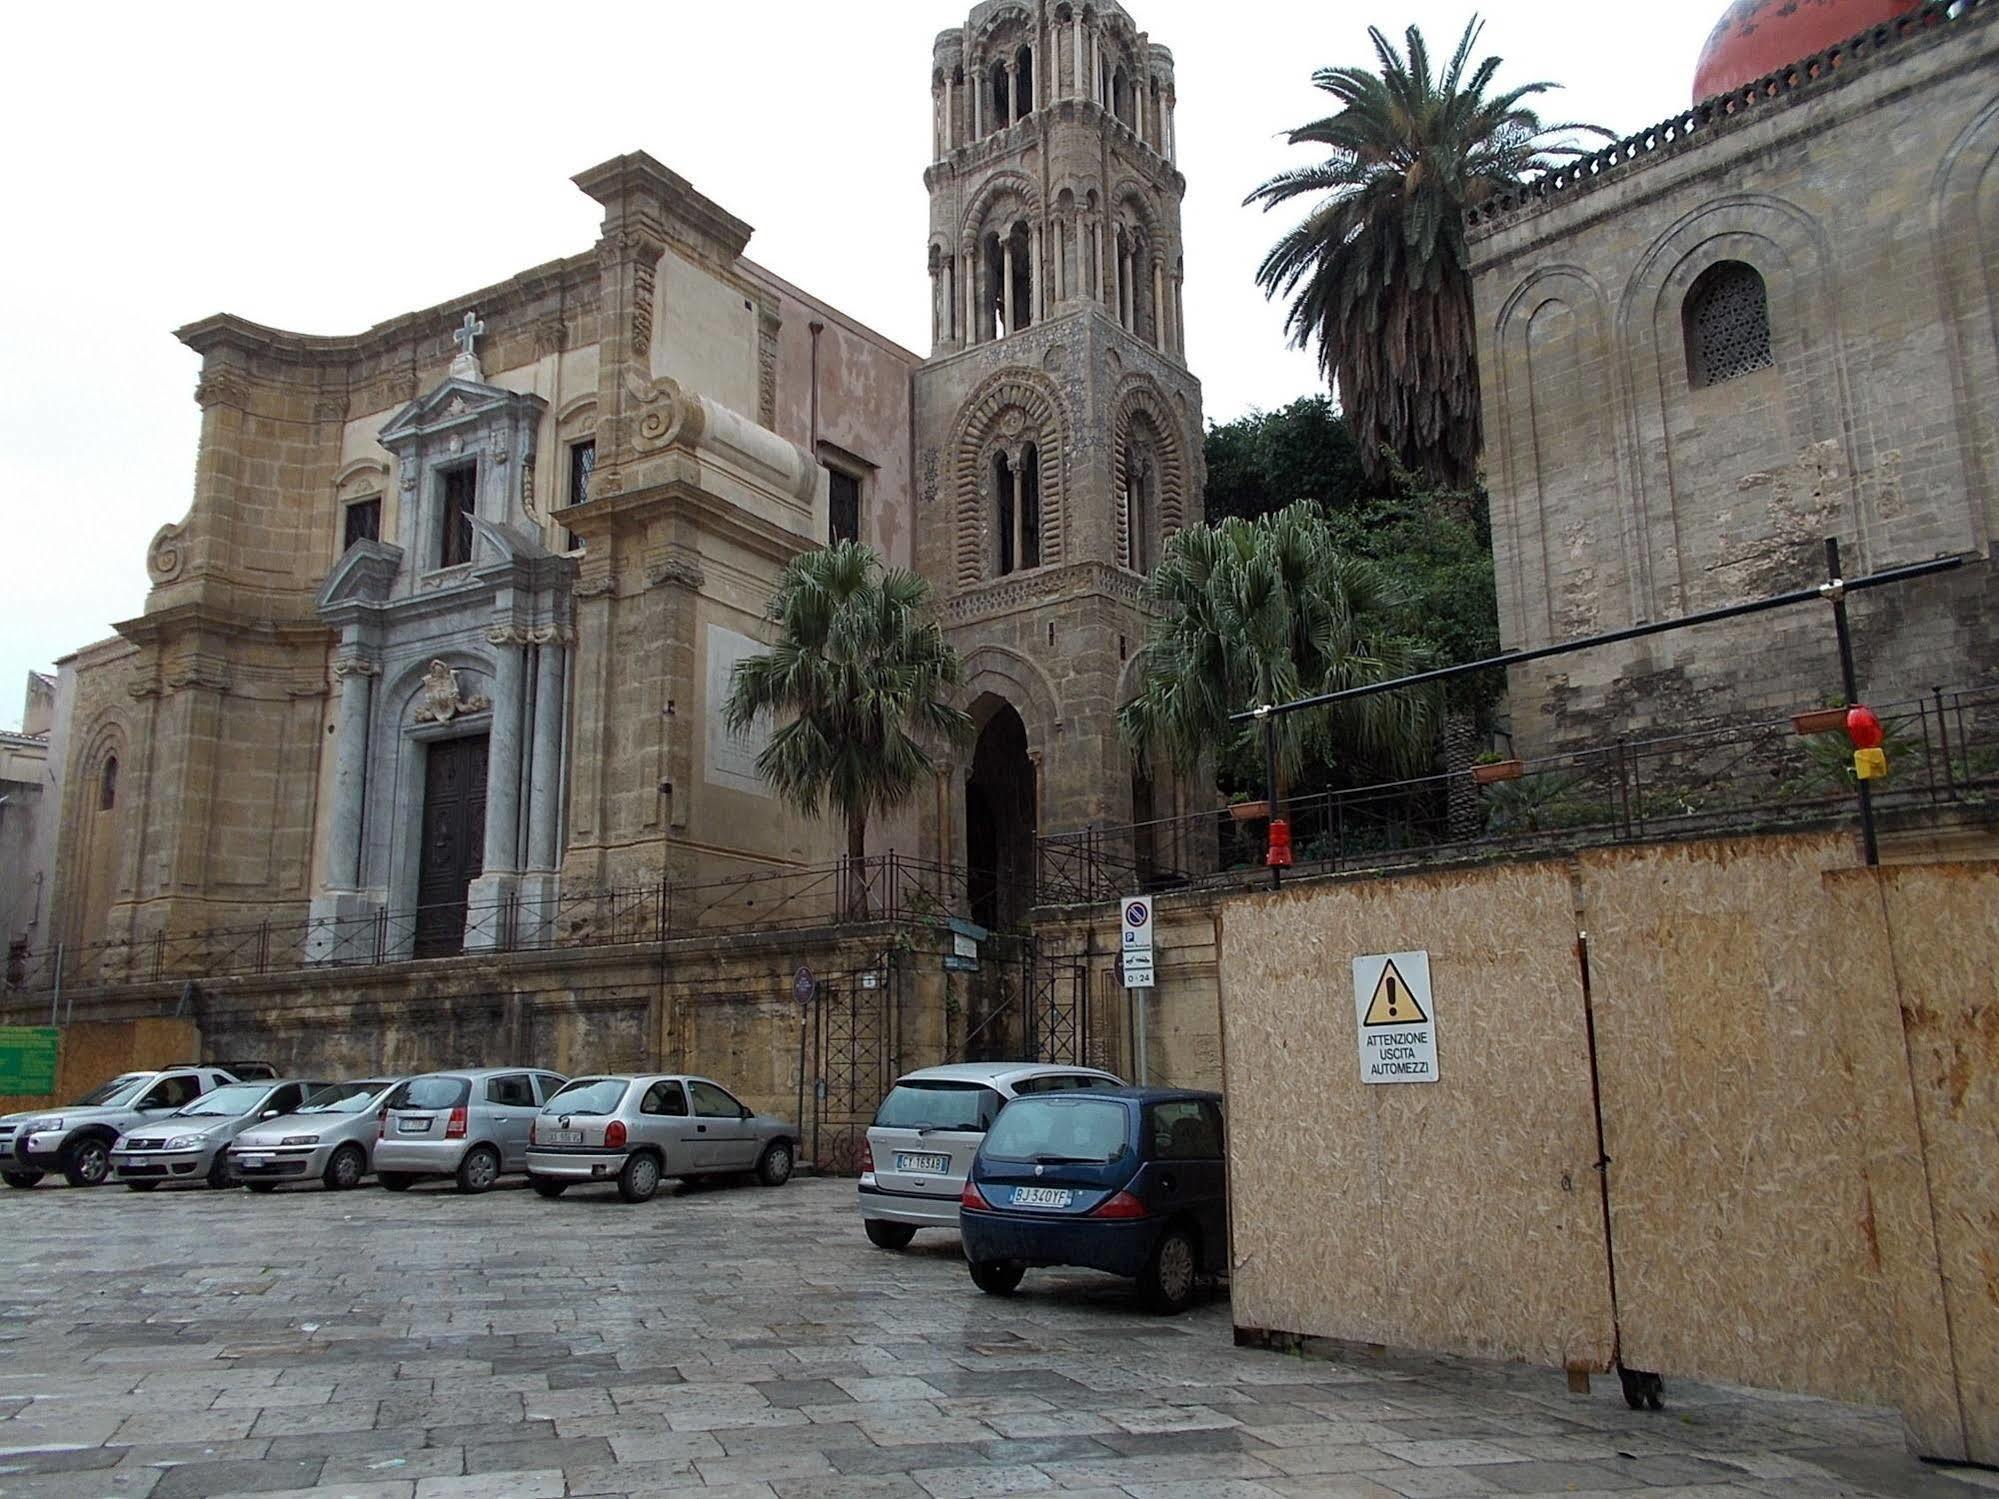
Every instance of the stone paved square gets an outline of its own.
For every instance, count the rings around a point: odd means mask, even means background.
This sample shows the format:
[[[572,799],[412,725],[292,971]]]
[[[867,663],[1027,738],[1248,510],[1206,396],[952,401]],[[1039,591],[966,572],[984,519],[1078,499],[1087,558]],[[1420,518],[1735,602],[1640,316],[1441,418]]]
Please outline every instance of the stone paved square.
[[[782,1189],[671,1190],[639,1208],[584,1191],[550,1203],[510,1186],[475,1199],[441,1188],[271,1194],[41,1189],[0,1198],[0,1499],[191,1499],[296,1493],[355,1499],[530,1499],[534,1496],[700,1495],[707,1499],[964,1499],[1017,1494],[1173,1499],[1420,1499],[1430,1496],[1648,1493],[1693,1498],[1876,1496],[1983,1499],[1991,1477],[1928,1469],[1905,1456],[1893,1413],[1670,1382],[1665,1413],[1630,1413],[1609,1378],[1571,1396],[1559,1372],[1409,1356],[1323,1362],[1234,1348],[1225,1292],[1176,1321],[1140,1312],[1118,1281],[1041,1271],[1006,1301],[973,1290],[952,1236],[926,1235],[900,1256],[873,1249],[859,1232],[850,1182],[800,1180]]]

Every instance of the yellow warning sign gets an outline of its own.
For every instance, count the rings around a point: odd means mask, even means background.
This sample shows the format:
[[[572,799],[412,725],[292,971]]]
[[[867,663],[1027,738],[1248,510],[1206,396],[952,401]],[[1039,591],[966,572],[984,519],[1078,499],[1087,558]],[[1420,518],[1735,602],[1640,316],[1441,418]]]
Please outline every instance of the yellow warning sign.
[[[1426,1023],[1429,1018],[1391,959],[1385,962],[1362,1023],[1367,1027],[1396,1026]]]

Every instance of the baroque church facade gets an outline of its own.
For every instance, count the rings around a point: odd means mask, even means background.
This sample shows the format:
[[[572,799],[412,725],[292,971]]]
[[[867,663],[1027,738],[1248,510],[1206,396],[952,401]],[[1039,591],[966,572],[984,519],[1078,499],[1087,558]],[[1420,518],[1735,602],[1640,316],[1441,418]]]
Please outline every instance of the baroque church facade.
[[[871,834],[872,848],[971,871],[973,909],[994,922],[1014,918],[1037,832],[1138,820],[1185,804],[1185,789],[1132,763],[1115,730],[1147,622],[1139,591],[1168,536],[1201,513],[1201,390],[1185,365],[1173,61],[1116,4],[989,0],[935,43],[930,168],[933,349],[921,358],[746,258],[751,228],[649,155],[627,154],[574,179],[603,209],[601,238],[587,251],[349,337],[304,336],[218,315],[179,330],[200,357],[201,436],[193,506],[151,542],[146,610],[64,663],[67,720],[53,937],[74,946],[269,923],[307,925],[308,960],[435,956],[551,937],[569,901],[616,889],[709,883],[830,863],[842,847],[835,828],[788,810],[755,774],[759,735],[731,736],[720,712],[735,664],[768,644],[767,602],[783,566],[810,547],[852,538],[927,576],[965,672],[976,742],[940,761],[936,783]]]

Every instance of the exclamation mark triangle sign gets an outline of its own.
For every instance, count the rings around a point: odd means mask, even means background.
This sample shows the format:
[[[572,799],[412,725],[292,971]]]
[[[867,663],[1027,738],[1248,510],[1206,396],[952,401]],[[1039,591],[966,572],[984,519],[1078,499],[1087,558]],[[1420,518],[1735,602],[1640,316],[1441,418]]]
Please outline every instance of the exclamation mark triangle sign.
[[[1429,1018],[1391,959],[1385,962],[1382,973],[1375,987],[1364,1021],[1367,1027],[1404,1025],[1426,1023]]]

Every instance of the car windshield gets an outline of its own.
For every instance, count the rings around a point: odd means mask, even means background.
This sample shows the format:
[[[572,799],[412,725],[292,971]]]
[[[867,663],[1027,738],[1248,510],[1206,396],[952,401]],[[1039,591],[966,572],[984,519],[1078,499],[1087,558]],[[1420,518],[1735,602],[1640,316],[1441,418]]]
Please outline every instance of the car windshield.
[[[404,1085],[391,1100],[391,1107],[401,1109],[434,1110],[457,1108],[465,1105],[469,1096],[469,1082],[463,1078],[444,1076],[429,1076],[415,1079]]]
[[[898,1084],[882,1102],[874,1122],[877,1127],[937,1131],[982,1132],[988,1128],[1003,1102],[997,1092],[981,1084],[950,1081],[906,1081]]]
[[[357,1114],[365,1112],[376,1096],[389,1086],[386,1080],[375,1079],[344,1082],[328,1086],[311,1095],[296,1112],[303,1114]]]
[[[629,1085],[624,1078],[592,1078],[573,1081],[560,1089],[543,1109],[543,1113],[556,1114],[604,1115],[614,1111],[624,1097]]]
[[[1015,1100],[1005,1108],[984,1141],[983,1153],[990,1158],[1048,1163],[1061,1162],[1107,1164],[1126,1151],[1129,1115],[1125,1105],[1113,1100],[1074,1096],[1046,1095]]]
[[[199,1117],[203,1116],[232,1117],[248,1113],[272,1091],[267,1083],[224,1085],[204,1094],[177,1111],[178,1116]]]
[[[113,1078],[76,1101],[73,1107],[96,1107],[117,1106],[130,1102],[142,1089],[152,1073],[132,1073]]]

